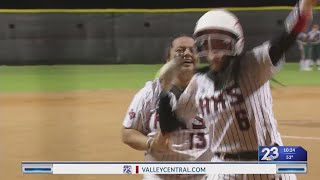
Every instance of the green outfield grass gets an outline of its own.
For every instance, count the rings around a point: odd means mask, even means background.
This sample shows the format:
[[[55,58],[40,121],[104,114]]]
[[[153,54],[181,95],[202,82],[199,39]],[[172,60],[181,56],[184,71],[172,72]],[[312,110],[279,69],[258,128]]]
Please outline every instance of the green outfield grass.
[[[83,90],[112,89],[137,89],[142,87],[147,80],[152,80],[161,65],[59,65],[55,66],[0,66],[0,92],[45,92],[60,91]],[[320,71],[304,72],[299,72],[298,64],[288,63],[275,77],[277,80],[286,85],[302,86],[305,85],[313,86],[320,85]]]

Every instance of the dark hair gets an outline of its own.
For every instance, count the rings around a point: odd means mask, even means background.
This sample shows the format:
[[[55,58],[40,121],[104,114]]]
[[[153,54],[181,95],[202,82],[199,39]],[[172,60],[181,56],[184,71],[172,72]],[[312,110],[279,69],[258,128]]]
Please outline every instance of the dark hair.
[[[177,39],[181,37],[188,37],[193,39],[194,38],[190,35],[186,34],[180,34],[173,36],[169,39],[168,44],[165,49],[165,61],[167,61],[170,57],[170,53],[171,49],[173,46],[173,41],[175,41]]]

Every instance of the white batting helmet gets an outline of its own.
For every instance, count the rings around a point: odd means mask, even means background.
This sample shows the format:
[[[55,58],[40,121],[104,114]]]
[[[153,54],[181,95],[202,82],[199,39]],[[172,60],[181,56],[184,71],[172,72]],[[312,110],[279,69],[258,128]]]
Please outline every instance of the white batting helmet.
[[[222,51],[226,54],[232,56],[239,55],[242,53],[244,45],[244,38],[242,28],[237,17],[230,12],[222,9],[218,9],[216,10],[211,10],[206,13],[198,20],[194,30],[194,35],[196,39],[197,52],[199,56],[205,56],[208,52],[213,50]],[[227,48],[221,50],[220,47],[223,47],[223,44],[227,44]],[[204,44],[207,44],[208,48],[203,48]],[[216,32],[210,33],[210,30],[216,30]],[[228,32],[226,33],[220,33],[222,32]],[[215,44],[214,46],[213,41]],[[208,31],[208,33],[205,32]]]

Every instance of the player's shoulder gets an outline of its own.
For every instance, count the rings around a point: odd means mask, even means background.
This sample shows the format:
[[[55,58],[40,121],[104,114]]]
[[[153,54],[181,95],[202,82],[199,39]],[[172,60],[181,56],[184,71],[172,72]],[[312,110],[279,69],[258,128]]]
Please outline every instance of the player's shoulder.
[[[208,74],[210,71],[210,67],[208,66],[204,67],[203,67],[199,69],[198,68],[195,74],[191,80],[189,84],[197,84],[197,86],[202,85],[200,84],[204,84],[204,82],[208,81]]]
[[[155,89],[160,87],[160,82],[159,78],[156,78],[156,79],[149,81],[146,82],[143,88],[150,91],[156,90]]]
[[[138,93],[137,92],[136,96],[142,96],[144,99],[149,100],[153,98],[155,96],[160,93],[160,81],[157,77],[157,79],[151,81],[147,81],[142,89],[140,89]]]

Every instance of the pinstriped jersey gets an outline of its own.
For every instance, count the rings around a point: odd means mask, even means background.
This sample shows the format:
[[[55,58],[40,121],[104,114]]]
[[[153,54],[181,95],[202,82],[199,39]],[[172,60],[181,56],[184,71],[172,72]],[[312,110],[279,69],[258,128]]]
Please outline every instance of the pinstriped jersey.
[[[195,115],[190,121],[186,129],[182,129],[171,133],[170,138],[172,143],[170,146],[170,152],[166,153],[154,153],[156,152],[145,153],[145,160],[148,161],[210,161],[212,155],[208,155],[209,151],[209,136],[207,127],[202,118],[201,115]],[[161,88],[159,79],[154,80],[146,83],[145,87],[140,90],[135,96],[130,104],[122,125],[126,128],[136,129],[145,135],[153,138],[160,129],[157,110]],[[180,178],[197,179],[201,179],[203,175],[182,176],[172,175],[152,175],[144,177],[146,178],[154,179],[158,178],[163,179],[175,179]]]
[[[270,44],[268,42],[251,50],[247,52],[241,57],[239,65],[240,70],[238,76],[239,76],[237,81],[234,80],[229,82],[226,87],[220,90],[215,87],[215,82],[206,74],[198,74],[194,76],[189,85],[180,98],[177,107],[177,113],[179,117],[187,120],[195,114],[199,112],[210,127],[212,135],[211,140],[211,150],[214,152],[221,152],[234,153],[244,151],[248,151],[257,150],[258,146],[279,144],[277,145],[282,145],[282,141],[279,133],[277,129],[277,123],[272,110],[272,99],[269,80],[280,64],[276,66],[273,65],[269,56],[269,48]]]

